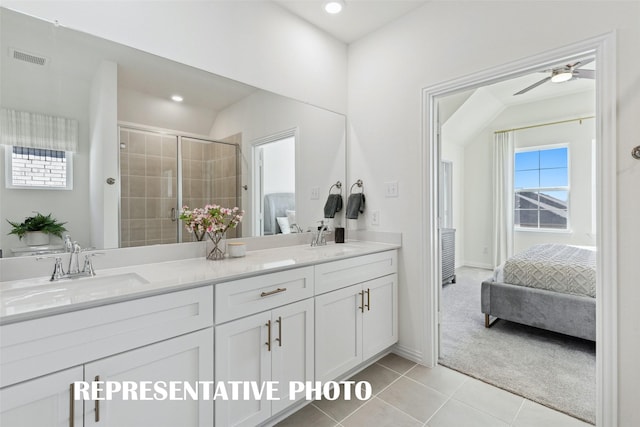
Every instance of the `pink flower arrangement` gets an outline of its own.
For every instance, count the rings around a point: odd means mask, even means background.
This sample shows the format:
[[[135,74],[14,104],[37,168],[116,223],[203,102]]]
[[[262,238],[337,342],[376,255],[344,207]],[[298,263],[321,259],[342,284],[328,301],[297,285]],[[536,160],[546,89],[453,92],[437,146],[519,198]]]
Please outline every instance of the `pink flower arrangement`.
[[[238,224],[242,221],[244,211],[237,207],[231,208],[225,208],[215,204],[208,204],[203,208],[198,208],[190,209],[187,205],[183,206],[180,214],[180,218],[183,222],[188,232],[195,234],[198,240],[201,240],[205,233],[218,233],[223,234],[229,229],[236,228]]]

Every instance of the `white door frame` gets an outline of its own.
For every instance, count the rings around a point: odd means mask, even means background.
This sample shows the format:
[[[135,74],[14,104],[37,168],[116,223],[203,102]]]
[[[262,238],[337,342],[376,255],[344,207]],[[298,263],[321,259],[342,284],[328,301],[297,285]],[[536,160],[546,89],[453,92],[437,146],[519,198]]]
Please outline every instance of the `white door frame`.
[[[617,426],[617,356],[618,352],[617,327],[617,272],[616,265],[617,237],[616,214],[617,210],[616,181],[616,42],[615,33],[608,33],[603,35],[490,69],[428,87],[423,89],[422,158],[422,223],[422,257],[425,261],[420,272],[425,291],[423,297],[424,319],[423,365],[434,367],[438,362],[438,284],[440,280],[440,248],[438,224],[438,188],[440,153],[437,124],[437,98],[464,90],[472,89],[519,76],[554,65],[561,61],[568,61],[591,54],[595,55],[597,63],[596,96],[596,118],[597,160],[596,169],[597,231],[596,335],[596,426]]]

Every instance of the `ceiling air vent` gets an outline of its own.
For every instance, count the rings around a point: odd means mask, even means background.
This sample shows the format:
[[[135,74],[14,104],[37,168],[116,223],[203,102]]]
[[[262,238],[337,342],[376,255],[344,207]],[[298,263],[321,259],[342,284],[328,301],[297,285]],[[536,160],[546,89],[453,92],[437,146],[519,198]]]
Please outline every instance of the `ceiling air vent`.
[[[24,51],[19,50],[12,48],[10,50],[10,56],[14,59],[19,60],[38,65],[43,66],[47,65],[48,61],[48,58]]]

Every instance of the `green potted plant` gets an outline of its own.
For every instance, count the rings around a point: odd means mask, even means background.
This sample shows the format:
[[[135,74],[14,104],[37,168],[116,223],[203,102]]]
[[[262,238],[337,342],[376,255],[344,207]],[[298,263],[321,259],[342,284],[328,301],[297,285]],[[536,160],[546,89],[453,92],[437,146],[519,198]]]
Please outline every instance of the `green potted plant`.
[[[36,211],[36,216],[28,217],[21,223],[7,221],[12,227],[9,235],[13,234],[17,235],[20,239],[25,238],[25,243],[29,246],[34,246],[45,245],[49,243],[50,235],[53,235],[62,238],[62,233],[67,231],[63,223],[59,222],[49,214],[45,216]]]

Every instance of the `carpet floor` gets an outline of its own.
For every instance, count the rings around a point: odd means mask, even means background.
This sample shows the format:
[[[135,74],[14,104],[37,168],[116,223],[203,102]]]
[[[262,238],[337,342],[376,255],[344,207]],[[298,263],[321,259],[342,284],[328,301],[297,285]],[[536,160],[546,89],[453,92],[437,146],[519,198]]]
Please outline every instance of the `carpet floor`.
[[[480,310],[480,298],[481,282],[492,275],[489,270],[464,267],[456,270],[457,283],[444,286],[442,296],[443,311],[441,353],[440,364],[593,424],[595,423],[595,342],[588,341],[499,319],[490,329],[484,328],[484,315]]]

